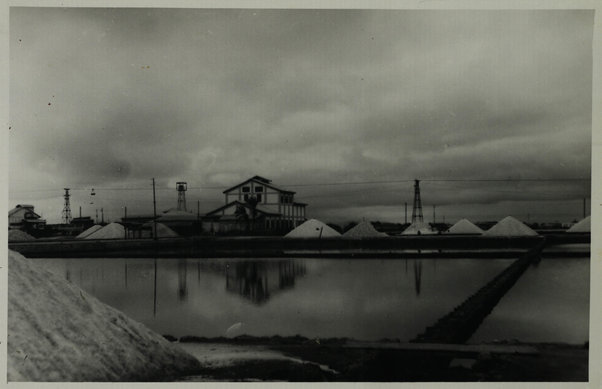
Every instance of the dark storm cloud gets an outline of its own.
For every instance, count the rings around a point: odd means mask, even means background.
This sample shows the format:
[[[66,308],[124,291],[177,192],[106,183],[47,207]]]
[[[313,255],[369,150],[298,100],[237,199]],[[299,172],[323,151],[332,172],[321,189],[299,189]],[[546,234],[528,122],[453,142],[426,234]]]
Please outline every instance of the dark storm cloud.
[[[591,169],[591,52],[593,11],[427,11],[100,9],[12,8],[10,16],[11,114],[11,191],[68,185],[125,186],[154,177],[167,188],[181,178],[198,186],[227,187],[256,173],[283,184],[379,181],[419,178],[560,178],[589,177]],[[365,209],[385,214],[384,209],[412,196],[412,183],[397,188],[375,184],[369,194],[358,186],[298,187],[299,201],[305,196],[316,216]],[[510,200],[562,199],[586,196],[589,185],[561,182],[515,188],[474,186],[470,188],[440,187],[428,196],[439,204],[497,204]],[[219,191],[202,191],[198,196],[208,202],[221,200]]]

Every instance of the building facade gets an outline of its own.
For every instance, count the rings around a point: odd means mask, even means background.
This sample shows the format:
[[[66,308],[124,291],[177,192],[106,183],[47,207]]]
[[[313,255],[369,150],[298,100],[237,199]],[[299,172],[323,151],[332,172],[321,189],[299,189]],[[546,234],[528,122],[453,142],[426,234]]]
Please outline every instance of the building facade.
[[[33,205],[20,204],[8,212],[9,229],[19,229],[28,232],[45,229],[46,222],[41,216],[35,213]]]
[[[216,233],[248,231],[258,233],[286,233],[306,221],[306,204],[294,201],[295,192],[283,189],[274,185],[271,180],[258,176],[254,176],[228,189],[223,192],[225,205],[207,213],[204,219],[209,230]]]

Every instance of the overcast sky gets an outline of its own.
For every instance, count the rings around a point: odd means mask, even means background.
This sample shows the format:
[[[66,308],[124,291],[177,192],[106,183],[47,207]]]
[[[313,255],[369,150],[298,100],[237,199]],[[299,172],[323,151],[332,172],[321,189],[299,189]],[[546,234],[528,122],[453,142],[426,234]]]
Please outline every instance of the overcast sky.
[[[411,212],[414,178],[420,179],[425,219],[432,222],[432,205],[436,205],[437,219],[453,222],[464,216],[474,220],[496,220],[508,215],[531,221],[567,221],[582,218],[582,198],[589,198],[590,182],[574,180],[591,177],[592,50],[593,11],[432,11],[91,9],[10,8],[10,208],[19,203],[31,203],[50,222],[60,222],[64,187],[72,188],[72,212],[93,216],[96,209],[104,208],[105,218],[116,220],[128,206],[128,214],[152,212],[151,177],[156,178],[159,211],[176,206],[175,182],[188,181],[188,207],[196,212],[198,199],[202,214],[224,204],[222,191],[255,174],[296,192],[296,200],[308,203],[308,216],[341,223],[352,220],[404,221],[404,201]],[[507,179],[571,179],[575,181],[502,182],[440,181],[436,179]]]

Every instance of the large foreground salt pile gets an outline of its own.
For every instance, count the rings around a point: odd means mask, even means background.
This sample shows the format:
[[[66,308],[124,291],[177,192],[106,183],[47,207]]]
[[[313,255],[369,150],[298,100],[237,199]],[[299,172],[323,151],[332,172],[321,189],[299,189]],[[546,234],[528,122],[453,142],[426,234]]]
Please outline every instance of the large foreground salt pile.
[[[125,231],[124,226],[118,223],[114,222],[107,225],[87,236],[83,239],[125,239]]]
[[[580,221],[567,230],[567,232],[574,233],[580,233],[591,232],[591,215],[590,215]]]
[[[483,233],[484,236],[538,236],[537,232],[536,232],[526,225],[520,221],[511,216],[508,216],[500,221],[488,230]]]
[[[367,221],[363,221],[343,234],[344,237],[355,238],[383,237],[389,236],[385,233],[377,231],[371,223]]]
[[[467,219],[461,219],[452,226],[446,232],[450,234],[482,234],[483,230],[471,222]]]
[[[310,219],[305,222],[296,228],[285,235],[285,238],[298,238],[339,237],[341,236],[341,234],[324,223],[318,220],[314,219]]]
[[[423,222],[415,222],[417,223],[413,223],[405,229],[402,233],[402,235],[424,235],[435,234],[435,232],[431,229],[429,225]]]
[[[197,360],[146,327],[103,303],[62,278],[41,268],[34,261],[9,250],[8,301],[8,381],[145,381],[160,380],[195,371],[200,367]]]
[[[24,241],[35,240],[36,238],[25,232],[21,230],[12,229],[8,231],[8,240],[9,242],[18,241]]]
[[[102,226],[97,224],[92,226],[76,236],[76,239],[82,239],[87,237],[93,233],[101,229],[103,227]]]

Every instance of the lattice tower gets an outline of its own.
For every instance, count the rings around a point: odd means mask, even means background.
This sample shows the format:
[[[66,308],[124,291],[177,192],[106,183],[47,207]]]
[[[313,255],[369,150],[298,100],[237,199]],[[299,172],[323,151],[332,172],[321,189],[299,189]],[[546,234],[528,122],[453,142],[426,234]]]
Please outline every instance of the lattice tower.
[[[64,197],[65,202],[64,203],[64,208],[62,212],[62,220],[63,224],[68,224],[70,223],[72,219],[70,205],[70,199],[69,188],[64,188],[65,192]]]
[[[423,222],[423,215],[420,194],[419,180],[415,180],[414,191],[414,197],[412,215],[412,224],[413,224],[417,222]]]

